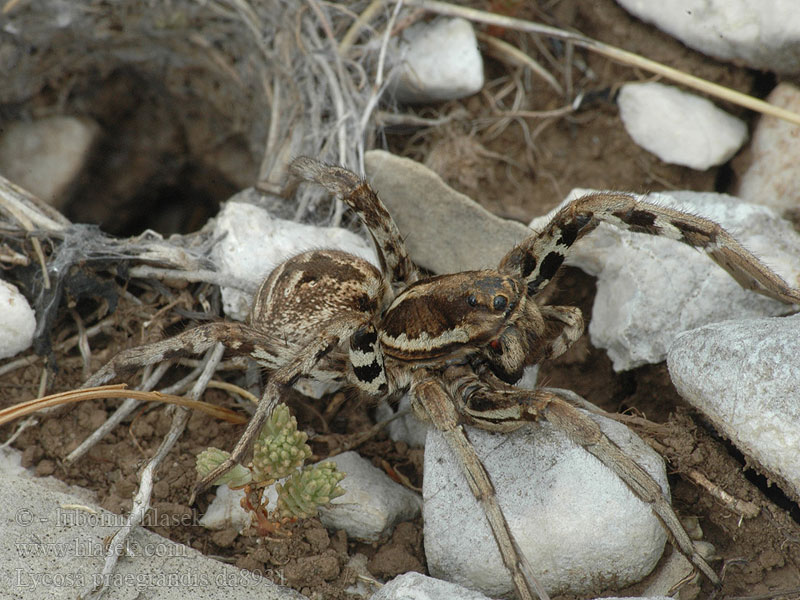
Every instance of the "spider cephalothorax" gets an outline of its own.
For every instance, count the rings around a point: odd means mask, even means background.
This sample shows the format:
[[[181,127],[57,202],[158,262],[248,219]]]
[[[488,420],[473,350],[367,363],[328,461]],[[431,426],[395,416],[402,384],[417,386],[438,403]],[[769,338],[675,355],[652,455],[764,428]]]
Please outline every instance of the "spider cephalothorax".
[[[302,157],[292,162],[291,171],[297,179],[315,182],[338,195],[358,214],[374,240],[380,268],[341,251],[319,250],[303,253],[278,266],[259,289],[247,324],[222,322],[202,325],[161,342],[120,353],[86,383],[100,386],[123,371],[162,361],[185,352],[200,353],[221,342],[233,351],[250,356],[270,371],[258,408],[228,460],[197,484],[202,490],[246,456],[265,421],[287,387],[302,377],[351,385],[375,398],[410,389],[414,410],[442,432],[459,460],[472,490],[481,504],[520,598],[547,598],[512,536],[495,497],[492,484],[464,431],[465,424],[496,431],[508,431],[538,419],[547,419],[616,473],[640,499],[649,503],[679,549],[715,584],[719,579],[695,548],[658,485],[641,467],[609,440],[593,421],[575,407],[570,396],[546,389],[524,390],[508,385],[519,379],[525,367],[562,354],[584,332],[581,312],[575,307],[538,305],[539,294],[557,273],[573,243],[603,221],[638,232],[668,237],[702,249],[743,286],[790,304],[800,304],[800,291],[791,288],[714,222],[638,200],[623,194],[594,194],[577,199],[559,211],[542,231],[533,233],[505,256],[496,269],[421,278],[410,259],[396,225],[370,186],[350,171]]]

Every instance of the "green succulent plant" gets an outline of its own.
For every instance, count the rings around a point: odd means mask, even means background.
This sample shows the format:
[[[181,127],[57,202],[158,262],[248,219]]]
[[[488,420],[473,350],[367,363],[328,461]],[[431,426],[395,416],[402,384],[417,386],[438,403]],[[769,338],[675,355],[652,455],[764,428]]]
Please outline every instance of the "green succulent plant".
[[[307,518],[316,516],[318,507],[328,503],[333,499],[346,493],[338,484],[346,475],[338,471],[335,463],[327,461],[303,469],[292,474],[283,485],[279,484],[276,487],[278,494],[277,511],[281,517]]]
[[[287,478],[283,485],[277,485],[278,499],[276,514],[281,518],[308,518],[317,515],[317,508],[346,493],[338,484],[346,475],[338,471],[334,462],[325,462],[300,469],[313,452],[307,443],[307,435],[297,429],[297,422],[285,405],[281,404],[276,407],[264,426],[254,446],[253,459],[249,466],[237,465],[227,473],[216,480],[215,485],[225,484],[233,488],[242,487],[249,484],[270,485],[279,479]],[[197,474],[202,478],[230,457],[229,453],[216,448],[208,448],[198,455],[196,465]]]
[[[201,479],[209,474],[217,467],[230,457],[230,453],[220,449],[209,447],[198,455],[196,461],[196,471]],[[251,470],[244,466],[237,464],[228,472],[214,481],[214,485],[221,485],[226,484],[232,487],[241,487],[251,482],[253,478]]]
[[[287,405],[281,404],[276,406],[270,418],[265,424],[254,446],[252,467],[254,480],[270,484],[278,479],[284,478],[303,465],[306,459],[310,457],[312,453],[311,448],[306,444],[307,436],[304,432],[298,431],[296,419],[290,413]]]

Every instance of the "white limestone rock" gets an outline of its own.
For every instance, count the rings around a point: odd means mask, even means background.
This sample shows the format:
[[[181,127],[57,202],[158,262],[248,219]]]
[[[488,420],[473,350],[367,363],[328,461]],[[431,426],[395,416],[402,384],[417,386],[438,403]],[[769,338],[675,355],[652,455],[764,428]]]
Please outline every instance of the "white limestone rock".
[[[655,82],[625,84],[620,91],[617,100],[621,118],[628,133],[636,144],[656,155],[664,162],[686,166],[700,171],[727,162],[739,149],[747,138],[747,128],[744,122],[719,109],[708,100],[674,87]]]
[[[800,500],[800,406],[797,400],[800,387],[800,314],[789,317],[753,319],[715,323],[681,334],[673,343],[667,362],[671,378],[681,396],[706,415],[716,428],[746,455],[757,462],[762,472],[775,481],[796,501]]]
[[[345,530],[349,537],[365,541],[376,541],[389,535],[397,523],[416,518],[420,513],[422,501],[418,494],[391,480],[388,475],[353,451],[340,454],[329,459],[337,464],[338,470],[347,474],[339,485],[347,492],[343,496],[333,499],[329,505],[320,508],[319,513],[322,524],[329,528]]]
[[[398,576],[385,584],[382,588],[372,595],[371,600],[490,600],[487,596],[453,583],[430,577],[414,572],[409,572]]]
[[[711,56],[758,69],[788,74],[800,74],[800,12],[795,0],[773,0],[767,4],[759,0],[672,0],[668,2],[654,2],[650,0],[616,0],[629,12],[675,37],[688,46]]]
[[[315,249],[341,249],[379,265],[372,246],[365,240],[351,232],[341,228],[317,227],[274,218],[266,210],[249,203],[235,201],[236,195],[222,207],[214,222],[214,235],[221,238],[214,248],[212,254],[213,260],[222,274],[250,282],[254,291],[276,266],[287,259],[305,251]],[[246,319],[252,302],[252,294],[232,287],[222,287],[223,310],[229,317],[240,320]]]
[[[87,158],[99,135],[100,127],[90,119],[67,116],[53,116],[32,121],[21,121],[4,124],[0,142],[0,174],[57,208],[62,208],[67,198],[66,193],[83,168]]]
[[[388,419],[400,412],[407,412],[388,423],[386,428],[392,441],[402,441],[413,447],[423,447],[427,436],[428,424],[417,418],[411,408],[411,399],[409,394],[405,394],[398,403],[395,410],[385,400],[381,400],[376,408],[376,420],[380,421]]]
[[[203,555],[197,550],[171,541],[142,527],[136,527],[128,538],[125,554],[110,575],[103,575],[105,556],[105,541],[125,523],[127,517],[106,511],[86,496],[93,495],[87,490],[55,490],[48,478],[19,477],[0,471],[0,501],[3,523],[0,538],[0,563],[3,567],[3,585],[0,597],[7,599],[37,599],[60,600],[74,599],[106,577],[112,580],[106,598],[118,600],[148,597],[163,600],[184,600],[188,598],[210,600],[308,600],[302,594],[272,582],[256,573],[245,571]]]
[[[345,494],[332,500],[330,504],[319,508],[319,519],[325,527],[345,530],[349,537],[365,541],[375,541],[388,537],[397,523],[418,517],[423,503],[419,495],[394,482],[383,472],[355,452],[349,451],[328,459],[337,464],[337,468],[346,475],[339,485],[345,490]],[[216,487],[216,497],[199,523],[210,529],[222,529],[233,528],[241,532],[252,524],[252,514],[241,507],[240,501],[244,495],[243,490],[232,490],[226,485]],[[277,505],[277,492],[274,484],[264,489],[263,500],[269,510],[274,510]]]
[[[759,118],[750,146],[751,164],[740,177],[738,196],[749,202],[769,206],[781,214],[788,210],[800,211],[800,171],[796,168],[800,157],[800,126],[788,122],[778,118],[764,115]],[[795,112],[800,114],[800,88],[792,84],[781,82],[770,94],[767,99],[769,103]]]
[[[0,279],[0,358],[7,358],[15,355],[29,348],[32,343],[36,325],[35,314],[26,299],[19,291],[17,287],[12,284]]]
[[[402,62],[399,75],[390,83],[390,89],[397,101],[411,103],[427,103],[458,99],[477,93],[483,87],[484,79],[482,58],[478,50],[476,37],[471,23],[462,18],[440,18],[431,22],[415,24],[404,31],[394,59]]]
[[[251,525],[252,513],[245,510],[240,504],[245,495],[244,491],[240,489],[234,490],[226,485],[220,485],[215,488],[215,498],[199,521],[200,525],[212,530],[234,529],[240,533]]]
[[[640,580],[652,570],[662,553],[667,536],[648,505],[639,500],[613,472],[547,422],[540,422],[505,435],[468,428],[468,434],[492,480],[503,511],[513,533],[530,562],[535,575],[550,594],[587,594],[613,585],[622,586]],[[486,519],[449,447],[440,433],[431,428],[426,443],[424,479],[424,540],[429,573],[494,597],[505,596],[512,591],[510,576],[504,567]],[[607,435],[644,467],[668,493],[666,476],[662,458],[624,426],[608,419],[593,416]]]
[[[624,231],[607,224],[602,225],[576,243],[565,262],[598,277],[596,297],[588,330],[594,346],[606,349],[617,372],[645,364],[663,362],[675,337],[682,332],[718,321],[785,314],[786,305],[742,288],[737,282],[703,252],[669,239]],[[750,204],[728,195],[696,192],[653,193],[641,199],[709,218],[719,223],[735,236],[743,245],[794,287],[800,286],[800,237],[787,222],[767,207]],[[535,219],[530,226],[534,229],[542,228],[559,206],[548,215]],[[572,190],[562,206],[568,201],[592,190]]]

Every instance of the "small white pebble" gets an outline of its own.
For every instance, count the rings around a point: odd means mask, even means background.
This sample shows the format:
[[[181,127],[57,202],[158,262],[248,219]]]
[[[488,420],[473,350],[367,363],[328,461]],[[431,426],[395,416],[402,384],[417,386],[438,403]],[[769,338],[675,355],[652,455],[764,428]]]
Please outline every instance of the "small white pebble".
[[[654,82],[646,83],[630,83],[622,86],[617,101],[624,126],[636,144],[658,156],[663,161],[702,170],[727,162],[738,150],[747,138],[747,127],[743,122],[719,109],[708,100],[673,87]]]
[[[403,62],[400,73],[392,84],[392,91],[398,102],[425,103],[457,99],[477,93],[484,85],[483,64],[472,25],[464,19],[439,18],[429,23],[418,23],[405,30],[397,54]]]
[[[491,600],[486,596],[480,593],[455,584],[430,577],[414,572],[409,572],[398,576],[388,582],[372,596],[370,600],[440,600],[444,599],[453,600]]]
[[[15,355],[31,346],[36,325],[35,314],[25,298],[19,291],[17,287],[3,280],[0,280],[0,358],[7,358]]]
[[[797,161],[800,154],[800,125],[771,116],[764,115],[759,118],[749,149],[751,163],[740,177],[738,195],[746,201],[769,206],[781,214],[788,210],[800,210],[800,172],[797,168]],[[800,88],[790,83],[782,82],[768,96],[767,101],[772,105],[792,111],[796,114],[800,113]]]
[[[338,470],[345,473],[345,477],[339,484],[346,492],[343,496],[333,499],[328,506],[321,507],[319,513],[322,524],[329,528],[345,530],[349,537],[366,541],[376,541],[389,535],[397,523],[415,518],[420,514],[422,501],[419,495],[393,481],[382,471],[374,466],[355,452],[350,451],[335,456],[329,459],[337,464]]]
[[[539,581],[552,594],[585,594],[614,585],[624,586],[639,580],[651,571],[662,554],[667,535],[649,506],[634,496],[617,475],[547,422],[540,422],[511,433],[492,433],[468,427],[468,436],[491,478],[500,505],[512,531]],[[423,489],[425,550],[430,574],[478,590],[495,598],[512,592],[512,583],[480,505],[470,491],[462,470],[440,432],[430,429],[426,445]],[[592,417],[606,434],[668,490],[663,459],[622,424],[600,417]]]
[[[68,198],[65,194],[83,169],[89,153],[100,133],[100,127],[90,119],[67,116],[52,116],[36,120],[4,123],[0,143],[0,174],[58,208],[62,208]]]
[[[240,532],[246,529],[251,524],[251,513],[244,510],[240,504],[245,495],[243,489],[234,490],[225,485],[220,485],[215,488],[216,497],[209,506],[206,512],[199,520],[199,524],[211,530],[234,529]]]

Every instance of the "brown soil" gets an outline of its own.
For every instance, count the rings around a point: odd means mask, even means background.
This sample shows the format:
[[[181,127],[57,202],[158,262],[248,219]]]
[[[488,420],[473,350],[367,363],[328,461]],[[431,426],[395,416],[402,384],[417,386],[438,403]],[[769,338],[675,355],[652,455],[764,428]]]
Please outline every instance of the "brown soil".
[[[607,356],[584,337],[565,355],[542,368],[541,381],[547,385],[570,388],[606,410],[641,415],[663,426],[639,431],[668,457],[677,511],[698,517],[706,540],[715,545],[724,585],[717,597],[791,597],[773,591],[799,589],[800,531],[797,507],[747,469],[745,460],[678,397],[663,363],[616,375]],[[499,215],[527,221],[555,206],[573,186],[639,191],[665,189],[726,190],[730,177],[725,168],[699,172],[666,164],[633,145],[621,125],[612,95],[623,82],[637,79],[636,73],[591,54],[575,51],[586,67],[573,76],[588,93],[583,107],[574,115],[548,121],[516,120],[494,130],[463,121],[410,136],[396,132],[389,137],[391,150],[426,161],[457,187]],[[421,521],[399,525],[389,541],[370,545],[347,539],[343,531],[328,532],[314,519],[286,527],[271,537],[241,536],[194,527],[153,527],[159,533],[244,568],[270,574],[313,598],[348,598],[345,588],[356,582],[356,569],[346,567],[351,556],[363,554],[370,574],[383,579],[411,570],[425,572]],[[146,405],[73,467],[65,467],[62,459],[111,413],[117,401],[92,401],[54,418],[42,417],[40,426],[24,432],[14,445],[23,451],[25,466],[94,491],[104,508],[123,513],[130,510],[141,466],[150,457],[170,426],[167,407]],[[705,58],[654,29],[632,19],[611,0],[562,0],[549,9],[519,8],[519,16],[570,28],[746,92],[754,92],[755,74]],[[204,513],[212,494],[201,495],[195,507],[186,506],[195,477],[194,456],[208,446],[231,448],[243,428],[194,413],[184,436],[165,462],[154,489],[153,510],[169,514]],[[124,299],[116,313],[117,327],[92,340],[92,368],[97,368],[118,350],[172,333],[190,323],[176,317],[161,327],[143,328],[141,324],[167,303],[156,292],[132,289],[146,304],[136,307]],[[330,435],[312,446],[320,459],[336,450],[336,443],[374,423],[369,405],[348,398],[334,415],[324,412],[331,398],[318,401],[300,397],[290,404],[304,430]],[[377,466],[402,473],[415,488],[421,486],[421,451],[389,440],[383,432],[357,449]],[[594,287],[593,278],[569,268],[553,287],[552,302],[579,305],[590,319]],[[37,396],[42,369],[40,363],[0,377],[0,408]],[[79,353],[74,349],[57,357],[58,369],[48,380],[50,393],[78,386],[83,378]],[[743,519],[688,478],[695,470],[736,499],[751,502],[761,509],[757,518]],[[492,115],[497,102],[505,105],[512,98],[495,99],[501,83],[491,83],[486,94],[437,109],[444,112],[462,105],[477,119]],[[526,110],[558,109],[561,100],[546,86],[533,79]],[[76,331],[73,319],[65,310],[56,337],[64,339]],[[489,79],[509,75],[504,64],[488,61]],[[210,389],[203,400],[230,406],[227,395]],[[184,308],[201,310],[187,293]],[[518,44],[517,35],[506,31],[507,40]],[[704,583],[700,596],[707,597],[712,590]],[[745,118],[752,118],[736,108],[724,107]]]

